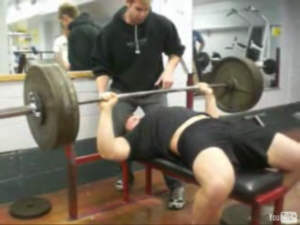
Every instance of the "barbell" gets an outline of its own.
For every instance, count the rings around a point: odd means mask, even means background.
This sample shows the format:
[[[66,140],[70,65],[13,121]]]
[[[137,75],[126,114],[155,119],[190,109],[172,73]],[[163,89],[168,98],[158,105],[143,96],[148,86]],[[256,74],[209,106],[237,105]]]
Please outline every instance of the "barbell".
[[[35,65],[30,67],[27,73],[24,83],[24,105],[19,107],[8,108],[0,110],[0,119],[24,115],[26,115],[30,130],[34,138],[40,149],[45,150],[55,149],[60,146],[75,142],[79,128],[79,122],[80,118],[79,111],[79,105],[95,103],[103,101],[102,97],[78,102],[74,85],[66,73],[56,64],[47,65]],[[229,57],[223,59],[213,71],[213,81],[210,85],[214,90],[218,107],[224,111],[229,112],[238,112],[247,110],[254,106],[260,98],[263,91],[263,83],[262,76],[260,71],[251,60],[233,57]],[[198,90],[197,85],[178,88],[153,90],[118,94],[119,99],[124,99],[166,93],[179,92],[193,90]]]

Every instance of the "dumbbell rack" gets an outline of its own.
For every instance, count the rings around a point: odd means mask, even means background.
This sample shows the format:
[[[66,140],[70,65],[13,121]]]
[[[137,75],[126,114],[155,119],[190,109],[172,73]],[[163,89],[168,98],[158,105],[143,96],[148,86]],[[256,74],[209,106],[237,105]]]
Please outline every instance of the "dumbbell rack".
[[[101,156],[97,153],[90,154],[82,156],[76,156],[76,153],[72,143],[65,146],[64,150],[67,160],[67,165],[68,187],[68,200],[69,220],[75,220],[79,218],[78,211],[77,183],[78,177],[77,171],[77,167],[87,163],[90,163],[102,159]],[[194,95],[193,91],[187,91],[186,100],[186,107],[192,109],[194,100]],[[122,174],[123,180],[128,180],[128,166],[126,161],[121,163]],[[124,190],[123,193],[123,201],[128,204],[129,201],[129,190]],[[187,85],[193,85],[193,73],[188,73]],[[128,189],[128,186],[125,185],[123,188]],[[113,206],[116,207],[118,206]]]

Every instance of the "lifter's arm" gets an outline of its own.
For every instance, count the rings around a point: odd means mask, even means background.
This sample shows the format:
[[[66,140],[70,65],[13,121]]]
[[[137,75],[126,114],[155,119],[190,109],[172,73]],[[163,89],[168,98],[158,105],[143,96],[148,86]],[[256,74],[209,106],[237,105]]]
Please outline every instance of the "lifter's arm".
[[[130,150],[130,146],[126,139],[121,137],[115,137],[113,129],[112,112],[113,107],[118,100],[117,95],[113,93],[107,93],[102,95],[105,100],[100,103],[100,107],[101,113],[99,121],[97,136],[97,149],[101,156],[105,159],[116,161],[122,161],[126,160],[129,156]]]
[[[219,118],[220,116],[220,115],[219,111],[217,107],[216,100],[213,90],[207,83],[201,82],[197,84],[198,85],[200,92],[203,93],[205,100],[205,112],[214,118]]]

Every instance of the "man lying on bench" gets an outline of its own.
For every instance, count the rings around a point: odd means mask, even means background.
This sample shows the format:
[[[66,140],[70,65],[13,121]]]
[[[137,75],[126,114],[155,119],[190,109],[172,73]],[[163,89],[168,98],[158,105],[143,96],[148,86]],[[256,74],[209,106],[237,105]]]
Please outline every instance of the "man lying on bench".
[[[282,134],[259,126],[250,121],[230,122],[218,119],[219,115],[213,91],[206,83],[199,83],[199,89],[204,94],[205,102],[205,113],[196,112],[182,107],[165,107],[148,114],[141,119],[136,116],[130,117],[126,123],[126,128],[129,132],[123,137],[115,137],[112,124],[112,113],[113,107],[118,101],[117,95],[113,93],[106,93],[104,97],[107,100],[100,103],[101,113],[97,136],[97,147],[102,157],[109,160],[122,161],[129,159],[138,160],[148,160],[160,157],[168,158],[173,155],[177,157],[188,167],[193,171],[196,180],[200,184],[194,199],[192,223],[200,224],[218,224],[222,211],[223,205],[233,189],[235,178],[235,168],[255,169],[272,167],[285,171],[284,185],[290,187],[300,179],[300,144]]]

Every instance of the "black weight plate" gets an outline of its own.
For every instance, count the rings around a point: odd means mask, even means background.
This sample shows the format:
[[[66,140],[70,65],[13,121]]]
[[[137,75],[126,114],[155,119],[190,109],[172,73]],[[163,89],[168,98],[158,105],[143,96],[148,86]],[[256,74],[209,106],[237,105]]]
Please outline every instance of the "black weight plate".
[[[42,118],[37,118],[32,114],[28,115],[27,118],[30,129],[33,136],[40,149],[45,150],[54,149],[62,145],[71,143],[76,140],[79,127],[79,111],[75,89],[67,74],[56,64],[49,65],[42,65],[30,67],[26,76],[24,87],[24,101],[26,105],[30,103],[30,93],[33,93],[38,96],[42,107]]]
[[[210,60],[210,55],[209,57],[208,53],[204,52],[199,52],[196,56],[195,63],[197,67],[197,71],[199,72],[200,70],[201,72],[204,71],[209,64]]]
[[[263,90],[263,80],[262,75],[258,67],[251,60],[234,57],[228,57],[223,59],[213,70],[211,83],[225,83],[229,85],[233,85],[235,88],[222,87],[216,88],[214,90],[217,100],[218,107],[222,110],[226,112],[238,112],[245,111],[253,107],[259,100],[262,94]]]
[[[31,219],[40,217],[48,213],[51,209],[51,204],[48,200],[39,198],[32,197],[30,198],[22,199],[17,201],[11,205],[9,212],[11,216],[21,219]]]
[[[273,59],[268,59],[264,61],[263,70],[265,74],[269,75],[274,74],[277,70],[277,62]]]

